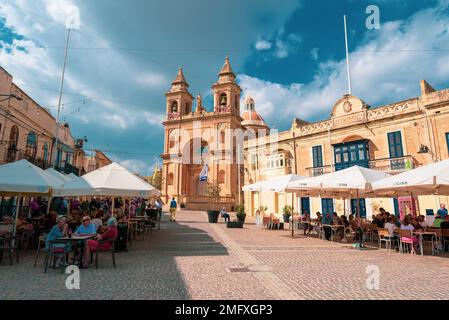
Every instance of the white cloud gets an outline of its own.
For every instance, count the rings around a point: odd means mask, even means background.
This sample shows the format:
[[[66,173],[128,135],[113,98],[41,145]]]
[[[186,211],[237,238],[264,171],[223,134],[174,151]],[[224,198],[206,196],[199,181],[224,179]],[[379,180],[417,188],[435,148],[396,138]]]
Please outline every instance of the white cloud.
[[[319,48],[314,48],[310,51],[310,55],[313,60],[316,61],[319,59]]]
[[[133,173],[144,174],[149,174],[151,169],[150,165],[142,160],[138,159],[128,159],[126,160],[117,160],[118,163],[129,171]]]
[[[137,83],[144,86],[145,87],[167,87],[169,83],[168,79],[163,75],[155,73],[146,73],[139,76],[136,79]]]
[[[274,35],[271,40],[267,40],[261,37],[259,37],[255,44],[255,48],[257,51],[264,52],[265,57],[270,56],[274,57],[278,59],[282,59],[286,58],[297,51],[298,47],[301,42],[301,37],[296,34],[291,34],[285,35],[284,28],[280,28]]]
[[[129,122],[132,122],[129,118],[127,119],[121,115],[117,114],[109,114],[105,116],[105,117],[108,122],[107,123],[108,126],[116,128],[117,127],[119,127],[121,129],[126,129],[131,123]]]
[[[264,38],[260,38],[256,41],[255,45],[255,49],[259,51],[266,50],[267,50],[271,49],[272,45],[272,43],[268,41],[263,39]]]
[[[144,112],[143,114],[145,119],[148,124],[153,125],[161,125],[161,124],[165,118],[165,116],[161,114],[156,114],[149,112]]]
[[[353,94],[358,96],[369,104],[375,106],[414,97],[419,95],[419,79],[426,79],[436,88],[447,83],[447,76],[449,69],[449,54],[445,45],[449,40],[449,15],[438,7],[431,9],[426,9],[418,12],[406,20],[387,22],[382,25],[381,29],[368,32],[363,42],[350,54],[353,89]],[[289,124],[292,117],[301,117],[306,119],[312,117],[327,117],[336,101],[347,92],[347,81],[345,60],[336,61],[330,60],[320,64],[312,82],[301,84],[294,84],[287,86],[262,80],[246,75],[239,75],[240,84],[246,93],[251,95],[255,98],[257,108],[268,122]]]

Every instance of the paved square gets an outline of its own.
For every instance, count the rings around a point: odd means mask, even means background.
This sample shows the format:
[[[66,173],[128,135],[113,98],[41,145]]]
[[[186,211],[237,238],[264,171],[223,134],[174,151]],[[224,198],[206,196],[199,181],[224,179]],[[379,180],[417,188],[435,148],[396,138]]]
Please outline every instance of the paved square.
[[[128,253],[117,253],[117,269],[113,268],[110,255],[101,255],[99,269],[90,268],[81,271],[81,290],[68,290],[65,286],[66,275],[51,269],[47,274],[43,274],[43,267],[33,268],[34,251],[22,252],[19,264],[12,267],[4,260],[0,266],[0,299],[154,299],[158,300],[173,299],[380,299],[449,299],[449,263],[448,256],[415,256],[382,250],[354,250],[347,244],[335,243],[299,236],[292,240],[289,231],[258,230],[250,220],[243,229],[227,229],[224,224],[208,224],[206,212],[180,211],[177,223],[162,222],[161,230],[145,236],[145,240],[134,242]],[[366,288],[367,268],[372,265],[378,266],[380,273],[379,290],[370,290]]]

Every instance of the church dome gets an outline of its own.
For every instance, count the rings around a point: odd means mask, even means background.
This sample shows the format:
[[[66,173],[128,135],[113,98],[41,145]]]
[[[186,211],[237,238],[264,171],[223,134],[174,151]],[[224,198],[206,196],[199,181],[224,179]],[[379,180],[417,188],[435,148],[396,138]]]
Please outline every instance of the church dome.
[[[243,120],[241,124],[249,129],[256,129],[263,128],[268,129],[268,127],[265,121],[262,116],[258,113],[256,112],[255,107],[255,102],[253,98],[248,96],[245,100],[245,104],[244,111],[241,116]]]

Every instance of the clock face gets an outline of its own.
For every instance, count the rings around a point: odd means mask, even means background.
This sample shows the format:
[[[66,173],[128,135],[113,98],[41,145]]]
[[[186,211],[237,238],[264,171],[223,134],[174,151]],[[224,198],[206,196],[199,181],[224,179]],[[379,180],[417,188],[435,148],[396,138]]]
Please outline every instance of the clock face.
[[[218,124],[218,129],[221,130],[225,129],[226,128],[226,124],[222,123]]]

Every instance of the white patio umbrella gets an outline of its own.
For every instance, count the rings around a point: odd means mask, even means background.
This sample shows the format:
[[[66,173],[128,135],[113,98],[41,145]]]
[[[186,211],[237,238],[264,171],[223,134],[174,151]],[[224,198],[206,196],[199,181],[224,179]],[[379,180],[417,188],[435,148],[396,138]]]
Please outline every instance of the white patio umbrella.
[[[15,162],[3,165],[0,166],[0,194],[8,196],[17,196],[19,200],[23,196],[49,196],[63,186],[63,182],[36,166],[25,160]],[[17,204],[13,234],[14,238],[16,234],[18,213],[20,209],[20,201],[17,201]]]
[[[65,175],[59,172],[52,168],[50,168],[44,171],[48,172],[47,173],[60,180],[64,182],[62,183],[66,183],[72,180],[72,178],[67,175]]]
[[[259,207],[260,205],[260,198],[261,200],[260,192],[277,192],[275,193],[285,192],[287,187],[291,183],[305,178],[295,174],[291,174],[289,175],[283,176],[263,181],[250,185],[243,187],[243,191],[259,191]],[[292,227],[292,236],[294,235],[294,231]]]
[[[323,195],[335,198],[351,198],[355,196],[358,202],[360,198],[370,197],[374,196],[372,192],[372,183],[388,177],[391,175],[379,171],[357,166],[353,166],[346,169],[307,179],[291,183],[287,189],[287,191],[295,191],[299,193],[304,193],[311,192],[315,194]],[[359,211],[359,206],[357,206],[357,211]]]
[[[12,163],[5,164],[0,166],[0,194],[5,195],[40,195],[38,196],[50,195],[56,190],[62,187],[63,182],[36,166],[26,160],[22,160]]]
[[[155,196],[160,196],[161,192],[115,162],[105,167],[96,170],[81,177],[65,183],[62,188],[57,194],[59,196],[106,196],[141,197],[145,198]]]
[[[311,190],[315,193],[331,194],[343,196],[348,196],[355,192],[357,192],[365,197],[372,194],[372,183],[390,177],[390,175],[380,171],[357,166],[353,166],[346,169],[294,182],[288,185],[287,191],[307,192],[307,190]]]
[[[385,196],[418,195],[430,195],[434,194],[443,195],[449,195],[449,160],[445,160],[439,162],[424,166],[404,172],[376,182],[372,184],[374,193]]]

